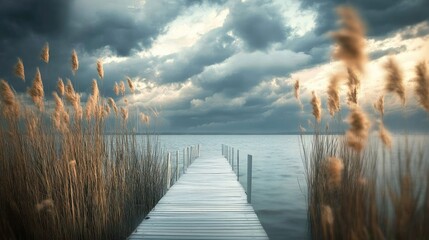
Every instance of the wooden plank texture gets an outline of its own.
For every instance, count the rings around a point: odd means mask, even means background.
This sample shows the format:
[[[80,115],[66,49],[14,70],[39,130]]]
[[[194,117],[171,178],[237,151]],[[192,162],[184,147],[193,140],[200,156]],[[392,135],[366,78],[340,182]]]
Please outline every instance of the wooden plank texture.
[[[128,239],[252,239],[268,239],[268,238],[256,215],[252,206],[247,203],[247,197],[236,176],[225,158],[220,157],[201,157],[195,160],[184,175],[175,183],[149,214],[147,219],[143,221]]]

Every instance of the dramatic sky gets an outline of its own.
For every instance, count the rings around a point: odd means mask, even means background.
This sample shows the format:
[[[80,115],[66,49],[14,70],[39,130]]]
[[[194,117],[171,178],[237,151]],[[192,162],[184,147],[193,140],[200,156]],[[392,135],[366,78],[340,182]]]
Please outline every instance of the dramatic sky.
[[[331,56],[333,44],[328,33],[336,29],[338,20],[333,9],[346,1],[286,0],[120,0],[0,0],[0,77],[9,81],[23,101],[28,101],[24,91],[31,83],[36,67],[40,67],[48,100],[55,89],[57,77],[70,78],[81,93],[84,103],[90,88],[91,79],[97,78],[96,61],[101,58],[104,63],[105,79],[99,83],[103,96],[113,96],[119,105],[125,105],[124,98],[113,95],[113,85],[128,76],[132,78],[138,89],[136,94],[127,93],[126,97],[131,115],[129,124],[133,125],[136,117],[131,116],[139,111],[150,114],[160,132],[289,132],[298,130],[299,125],[308,127],[307,122],[311,117],[310,95],[314,89],[322,98],[323,106],[326,110],[326,85],[330,75],[337,71],[339,63],[334,61]],[[370,57],[362,83],[360,102],[374,121],[377,117],[371,105],[384,89],[384,74],[382,66],[388,56],[394,56],[403,68],[407,87],[407,108],[402,108],[398,99],[391,95],[386,96],[386,125],[393,131],[417,131],[429,129],[429,115],[417,105],[413,92],[414,65],[419,61],[429,60],[429,0],[358,0],[346,2],[353,4],[359,11],[367,26],[367,49]],[[19,56],[25,64],[26,82],[21,81],[11,73]],[[70,65],[71,50],[76,48],[81,66],[74,77]],[[40,59],[40,53],[45,41],[50,43],[50,62],[47,66]],[[303,111],[293,95],[294,79],[300,79]],[[342,96],[343,118],[347,113],[347,106]],[[331,118],[325,109],[323,115],[326,122]]]

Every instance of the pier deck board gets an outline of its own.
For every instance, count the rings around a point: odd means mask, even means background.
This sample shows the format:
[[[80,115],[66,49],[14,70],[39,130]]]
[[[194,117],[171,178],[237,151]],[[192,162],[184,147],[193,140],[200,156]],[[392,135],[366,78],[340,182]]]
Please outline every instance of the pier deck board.
[[[260,239],[268,239],[266,233],[261,225],[257,216],[252,206],[248,204],[246,194],[240,184],[226,159],[221,156],[217,157],[203,157],[197,158],[182,177],[170,189],[149,214],[149,219],[144,220],[137,228],[129,238],[133,240],[138,239]]]

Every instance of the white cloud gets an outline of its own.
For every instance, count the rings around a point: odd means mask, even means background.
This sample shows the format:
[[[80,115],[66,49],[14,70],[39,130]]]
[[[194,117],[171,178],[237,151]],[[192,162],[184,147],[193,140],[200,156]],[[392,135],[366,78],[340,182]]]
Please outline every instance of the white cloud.
[[[222,26],[229,13],[229,8],[220,9],[219,7],[203,5],[201,6],[197,5],[186,10],[184,14],[168,25],[167,30],[164,34],[158,37],[153,44],[152,48],[139,54],[144,56],[148,55],[159,56],[163,56],[178,52],[183,49],[194,45],[203,35],[211,30]]]

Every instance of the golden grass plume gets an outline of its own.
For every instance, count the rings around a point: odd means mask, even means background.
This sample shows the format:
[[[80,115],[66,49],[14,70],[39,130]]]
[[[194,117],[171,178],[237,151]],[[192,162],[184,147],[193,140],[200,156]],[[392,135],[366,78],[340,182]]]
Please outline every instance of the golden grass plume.
[[[417,99],[420,104],[425,110],[429,112],[429,76],[427,70],[427,65],[423,60],[416,65],[415,70],[416,75],[415,82],[416,82],[415,89],[415,93],[417,97]]]
[[[328,87],[327,92],[328,97],[327,102],[329,112],[331,116],[334,116],[336,112],[340,111],[340,105],[339,88],[340,78],[338,74],[336,74],[331,76]]]
[[[49,57],[50,59],[49,50],[49,43],[46,42],[42,50],[41,55],[41,60],[46,63],[49,63]]]
[[[65,92],[65,86],[63,81],[62,78],[58,78],[57,87],[58,92],[60,96],[64,96]]]
[[[19,104],[14,93],[7,82],[1,78],[0,83],[0,97],[2,101],[2,105],[3,115],[7,117],[13,117],[15,118],[19,116]]]
[[[366,114],[358,105],[354,105],[351,110],[351,111],[347,120],[350,125],[350,127],[346,133],[346,135],[348,146],[352,148],[357,151],[361,151],[366,144],[368,137],[371,124]]]
[[[125,89],[126,91],[125,86],[125,85],[124,81],[120,81],[119,86],[119,92],[123,95],[125,95]]]
[[[322,121],[321,120],[322,111],[321,102],[320,98],[319,98],[315,92],[316,91],[312,91],[312,96],[311,103],[313,110],[313,112],[312,112],[314,116],[317,121],[318,122]]]
[[[16,76],[24,81],[25,81],[25,73],[24,66],[23,62],[21,58],[18,58],[17,63],[15,65],[14,72]]]
[[[344,166],[342,159],[335,157],[329,157],[327,160],[326,165],[326,169],[328,176],[328,186],[335,188],[339,187],[341,183]]]
[[[121,115],[124,121],[126,121],[128,118],[128,109],[121,107],[120,111],[121,109]]]
[[[134,85],[130,77],[127,77],[127,81],[129,88],[132,94],[133,93],[134,93],[135,90]]]
[[[374,106],[373,104],[375,110],[377,110],[382,118],[384,117],[384,97],[383,95],[378,98],[378,99],[374,104]]]
[[[114,83],[114,88],[113,89],[116,96],[119,96],[120,91],[119,86],[117,82]]]
[[[104,72],[103,63],[100,58],[99,60],[98,58],[97,63],[97,72],[101,80],[102,79],[104,78]]]
[[[118,113],[118,107],[117,107],[115,102],[114,99],[109,97],[108,100],[108,102],[111,108],[113,108],[114,111],[117,116]]]
[[[359,15],[352,7],[346,6],[341,7],[337,8],[337,13],[340,19],[341,28],[337,31],[331,34],[336,44],[333,55],[335,59],[344,61],[347,67],[351,68],[358,72],[362,72],[366,61],[367,57],[365,49],[366,42],[365,37],[366,32],[365,27]]]
[[[28,92],[36,106],[38,107],[40,111],[43,111],[44,107],[44,93],[43,84],[39,68],[38,69],[37,67],[35,76],[34,78],[32,87],[30,88]]]
[[[77,74],[76,73],[79,68],[79,62],[77,53],[74,48],[72,51],[71,60],[71,67],[73,74]]]
[[[405,90],[403,77],[403,73],[395,59],[393,57],[389,57],[387,61],[383,66],[386,72],[386,79],[385,91],[388,92],[392,92],[397,94],[400,99],[402,103],[402,105],[405,105]]]
[[[149,124],[150,122],[150,117],[144,113],[142,111],[140,114],[140,121],[145,124]]]

